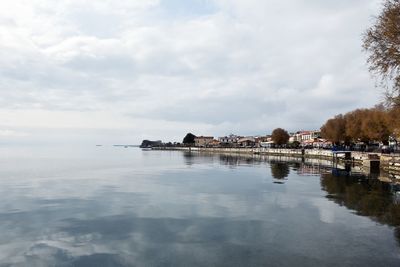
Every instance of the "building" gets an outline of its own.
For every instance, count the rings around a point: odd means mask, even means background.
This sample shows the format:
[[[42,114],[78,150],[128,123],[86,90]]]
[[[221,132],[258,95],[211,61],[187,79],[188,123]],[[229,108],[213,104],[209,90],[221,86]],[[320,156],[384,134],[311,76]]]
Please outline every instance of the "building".
[[[237,142],[241,137],[236,135],[230,134],[229,136],[219,137],[218,140],[221,144],[226,144],[230,145],[237,144]]]
[[[254,147],[256,145],[256,141],[254,137],[244,137],[237,140],[237,144],[241,147]]]
[[[269,136],[254,136],[255,142],[255,146],[257,147],[261,147],[261,143],[264,142],[268,141]]]
[[[220,145],[220,141],[219,141],[215,139],[213,139],[209,144],[209,146],[215,147],[219,147]]]
[[[305,143],[310,143],[310,140],[316,140],[320,138],[321,138],[321,132],[319,131],[298,131],[298,132],[291,134],[290,139],[289,137],[289,142],[293,143],[294,142]]]
[[[194,142],[195,140],[195,146],[198,147],[205,147],[210,146],[210,144],[214,141],[214,137],[212,136],[197,136],[199,137],[195,137]]]
[[[288,142],[291,143],[295,142],[296,140],[298,143],[297,139],[297,135],[296,134],[298,133],[289,133],[289,138]]]

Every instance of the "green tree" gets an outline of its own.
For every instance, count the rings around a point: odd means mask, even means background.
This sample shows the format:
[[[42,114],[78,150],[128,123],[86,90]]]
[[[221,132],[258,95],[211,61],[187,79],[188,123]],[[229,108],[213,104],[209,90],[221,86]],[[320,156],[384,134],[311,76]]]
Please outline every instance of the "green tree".
[[[195,137],[195,135],[191,133],[187,133],[183,140],[183,144],[194,144],[195,142],[196,135]]]
[[[281,128],[277,128],[273,130],[272,135],[271,137],[275,144],[280,145],[287,144],[290,136],[289,135],[287,131]]]
[[[374,24],[365,32],[363,40],[363,48],[368,54],[368,60],[370,72],[379,77],[387,89],[387,93],[386,94],[388,102],[391,106],[400,106],[400,0],[386,0],[383,5],[383,9],[379,16],[376,19]]]

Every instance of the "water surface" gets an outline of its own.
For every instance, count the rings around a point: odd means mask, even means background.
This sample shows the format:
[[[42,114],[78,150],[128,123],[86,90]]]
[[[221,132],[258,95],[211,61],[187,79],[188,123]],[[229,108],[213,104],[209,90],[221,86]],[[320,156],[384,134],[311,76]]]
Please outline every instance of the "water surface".
[[[0,147],[0,266],[400,266],[400,199],[395,185],[359,175],[349,175],[332,170],[329,162],[305,161],[272,157],[258,158],[159,151],[142,151],[136,148],[106,147],[68,148],[61,147],[45,148],[12,148]]]

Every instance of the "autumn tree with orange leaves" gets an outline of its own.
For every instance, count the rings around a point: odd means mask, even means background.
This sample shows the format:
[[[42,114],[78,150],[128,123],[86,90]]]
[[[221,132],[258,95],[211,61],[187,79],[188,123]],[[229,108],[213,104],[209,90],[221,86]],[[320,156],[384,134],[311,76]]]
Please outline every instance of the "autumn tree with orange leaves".
[[[379,107],[377,107],[370,109],[359,109],[349,112],[344,115],[340,114],[329,120],[321,127],[321,132],[322,136],[336,144],[344,143],[348,144],[349,143],[361,142],[368,143],[373,141],[377,141],[385,144],[389,141],[389,136],[393,133],[394,127],[391,123],[390,111],[385,110]]]

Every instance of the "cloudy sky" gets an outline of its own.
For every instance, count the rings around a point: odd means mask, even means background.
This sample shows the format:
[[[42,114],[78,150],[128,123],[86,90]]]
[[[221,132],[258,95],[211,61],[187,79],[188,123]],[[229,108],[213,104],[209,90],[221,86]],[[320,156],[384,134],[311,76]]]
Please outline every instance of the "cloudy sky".
[[[0,143],[37,142],[139,143],[143,138],[180,141],[188,131],[198,134],[219,136],[234,133],[246,135],[270,133],[275,127],[283,127],[289,130],[316,129],[329,117],[355,108],[372,106],[382,99],[382,94],[368,72],[365,63],[366,56],[361,49],[361,36],[380,9],[380,0],[287,0],[70,0],[15,0],[0,2]]]

